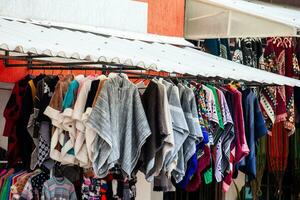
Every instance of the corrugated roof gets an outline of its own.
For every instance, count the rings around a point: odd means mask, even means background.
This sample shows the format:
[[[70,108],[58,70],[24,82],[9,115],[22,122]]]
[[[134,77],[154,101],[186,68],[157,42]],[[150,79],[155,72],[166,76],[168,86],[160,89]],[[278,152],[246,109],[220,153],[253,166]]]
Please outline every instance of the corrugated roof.
[[[216,77],[216,76],[238,80],[253,81],[270,84],[300,86],[300,81],[261,70],[252,68],[223,59],[197,50],[189,47],[179,47],[168,44],[125,39],[111,36],[104,36],[91,33],[60,28],[51,28],[33,24],[29,22],[22,22],[0,18],[0,48],[5,50],[14,51],[22,53],[43,54],[57,57],[78,59],[92,61],[103,61],[120,63],[130,65],[137,65],[142,67],[171,72],[184,73],[209,77]]]

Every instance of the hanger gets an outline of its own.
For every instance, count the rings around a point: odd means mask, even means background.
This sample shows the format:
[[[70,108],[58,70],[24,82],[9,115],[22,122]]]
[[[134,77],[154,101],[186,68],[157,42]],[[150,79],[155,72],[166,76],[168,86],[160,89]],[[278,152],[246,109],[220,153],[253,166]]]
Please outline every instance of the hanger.
[[[274,37],[273,40],[273,44],[277,44],[277,48],[278,47],[283,44],[283,41],[281,37]]]
[[[235,81],[231,81],[228,85],[236,89],[241,88],[241,86],[239,82]]]
[[[283,44],[284,44],[286,48],[291,48],[292,46],[292,38],[290,37],[285,37],[283,40]]]

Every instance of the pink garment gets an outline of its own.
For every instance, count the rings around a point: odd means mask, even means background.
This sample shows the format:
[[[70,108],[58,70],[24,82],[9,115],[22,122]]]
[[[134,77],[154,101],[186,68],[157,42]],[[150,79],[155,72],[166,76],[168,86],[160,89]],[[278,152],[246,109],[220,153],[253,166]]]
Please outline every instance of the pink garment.
[[[204,170],[210,166],[210,156],[211,158],[210,147],[206,145],[204,147],[204,152],[203,156],[201,156],[198,160],[198,166],[196,171],[194,175],[191,180],[187,186],[186,191],[189,192],[193,192],[197,190],[201,185],[202,183],[201,176]]]

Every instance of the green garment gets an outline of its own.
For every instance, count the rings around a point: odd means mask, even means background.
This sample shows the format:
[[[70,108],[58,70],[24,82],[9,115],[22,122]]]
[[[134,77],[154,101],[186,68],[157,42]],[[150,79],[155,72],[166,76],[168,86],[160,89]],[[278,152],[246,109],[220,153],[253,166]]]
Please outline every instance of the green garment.
[[[207,84],[206,86],[212,90],[214,97],[216,108],[217,115],[218,117],[220,129],[221,127],[224,131],[224,124],[221,111],[220,103],[218,97],[217,92],[214,86]]]
[[[6,179],[4,183],[1,191],[0,198],[2,200],[7,200],[9,199],[9,195],[11,184],[11,180],[14,175],[15,174],[11,175],[8,177]]]

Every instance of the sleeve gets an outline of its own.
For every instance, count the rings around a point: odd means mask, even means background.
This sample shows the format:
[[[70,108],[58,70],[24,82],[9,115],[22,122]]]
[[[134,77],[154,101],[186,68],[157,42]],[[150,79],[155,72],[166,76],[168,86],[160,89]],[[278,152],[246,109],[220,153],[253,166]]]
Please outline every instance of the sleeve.
[[[70,193],[70,199],[73,200],[77,200],[77,198],[74,186],[73,185]]]
[[[191,95],[190,102],[192,118],[193,123],[195,132],[195,136],[199,138],[201,142],[203,139],[203,133],[201,127],[199,123],[197,107],[196,103],[196,99],[194,94],[192,90],[190,90],[190,97]]]
[[[50,200],[50,194],[49,189],[46,181],[43,186],[41,197],[41,200]]]
[[[24,199],[29,200],[33,199],[32,187],[31,180],[32,179],[28,179],[28,181],[27,181],[23,190],[21,194],[21,195],[20,199]]]
[[[107,162],[106,162],[108,158],[112,151],[111,125],[110,116],[110,107],[111,107],[108,96],[108,86],[109,82],[106,82],[103,87],[102,90],[97,99],[95,107],[93,108],[90,116],[87,121],[87,126],[93,130],[97,134],[96,138],[97,144],[94,145],[95,149],[94,159],[94,169],[99,171],[95,171],[98,176],[106,174],[108,166]]]
[[[88,85],[89,84],[88,82],[89,80],[85,81],[87,82],[84,82],[82,87],[78,94],[74,107],[73,112],[73,119],[77,120],[81,120],[82,119],[82,115],[84,111],[85,105],[86,103],[89,90]]]
[[[63,98],[62,87],[61,89],[62,82],[58,82],[55,87],[55,90],[49,104],[46,108],[44,112],[44,115],[49,117],[51,120],[53,125],[57,127],[59,127],[63,119],[62,114],[61,116],[62,102]]]

